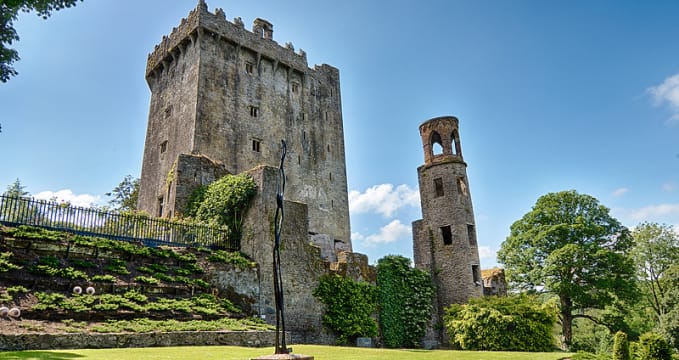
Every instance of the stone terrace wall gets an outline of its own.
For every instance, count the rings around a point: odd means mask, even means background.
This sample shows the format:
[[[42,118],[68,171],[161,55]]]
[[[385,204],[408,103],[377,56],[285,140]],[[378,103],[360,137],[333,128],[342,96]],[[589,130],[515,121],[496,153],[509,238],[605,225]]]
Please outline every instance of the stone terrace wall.
[[[106,348],[132,348],[178,346],[202,346],[219,345],[257,347],[268,347],[274,345],[275,332],[253,331],[222,331],[220,332],[182,332],[160,333],[110,334],[89,334],[83,333],[61,334],[38,334],[0,335],[0,351],[43,350],[61,349]]]

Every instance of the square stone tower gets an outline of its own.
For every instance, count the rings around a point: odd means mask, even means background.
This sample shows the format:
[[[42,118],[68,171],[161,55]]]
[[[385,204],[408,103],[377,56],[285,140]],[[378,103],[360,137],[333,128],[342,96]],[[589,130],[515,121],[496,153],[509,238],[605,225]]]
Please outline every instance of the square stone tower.
[[[351,250],[345,156],[339,75],[339,70],[327,64],[308,68],[306,55],[303,51],[295,52],[291,43],[281,46],[273,40],[273,24],[259,18],[254,21],[251,31],[246,30],[240,18],[228,21],[223,10],[218,9],[212,14],[203,0],[199,0],[197,7],[159,43],[148,57],[146,79],[151,91],[151,98],[141,176],[138,208],[154,216],[169,217],[181,215],[193,190],[226,174],[237,174],[260,165],[279,166],[281,138],[288,143],[286,199],[308,204],[310,239],[333,254],[338,250]]]
[[[444,343],[448,342],[444,327],[435,325],[442,324],[444,308],[454,303],[466,303],[469,298],[483,296],[483,283],[480,266],[473,209],[466,172],[467,165],[463,160],[459,136],[458,119],[451,116],[432,118],[420,125],[419,129],[423,144],[425,163],[418,168],[418,176],[423,219],[413,222],[414,258],[415,266],[430,273],[436,287],[436,295],[434,302],[433,326],[428,333],[429,340],[436,340]],[[436,328],[442,329],[435,333]]]

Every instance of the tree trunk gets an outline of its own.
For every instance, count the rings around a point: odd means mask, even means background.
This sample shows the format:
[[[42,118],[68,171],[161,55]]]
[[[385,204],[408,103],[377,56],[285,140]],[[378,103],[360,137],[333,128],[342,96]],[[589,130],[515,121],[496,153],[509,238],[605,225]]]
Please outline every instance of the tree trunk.
[[[564,348],[563,350],[569,351],[572,344],[572,326],[573,316],[571,311],[572,309],[572,302],[570,298],[566,297],[560,297],[561,306],[561,310],[560,310],[562,326],[562,333],[564,341],[562,347]]]

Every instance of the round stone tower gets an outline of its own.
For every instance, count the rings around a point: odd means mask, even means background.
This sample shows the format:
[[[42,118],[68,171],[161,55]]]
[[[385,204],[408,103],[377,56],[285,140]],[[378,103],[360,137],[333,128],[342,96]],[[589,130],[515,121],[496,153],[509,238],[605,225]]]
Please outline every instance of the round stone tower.
[[[459,135],[459,123],[457,118],[450,116],[432,118],[420,125],[419,129],[423,145],[425,163],[418,168],[418,176],[423,219],[413,222],[414,256],[415,266],[430,273],[436,286],[437,293],[434,302],[433,329],[441,329],[443,309],[453,303],[466,303],[470,297],[483,296],[483,285],[480,268],[474,216],[466,169],[467,165],[463,159]],[[437,340],[446,343],[447,339],[443,331],[432,331],[428,333],[428,340]]]

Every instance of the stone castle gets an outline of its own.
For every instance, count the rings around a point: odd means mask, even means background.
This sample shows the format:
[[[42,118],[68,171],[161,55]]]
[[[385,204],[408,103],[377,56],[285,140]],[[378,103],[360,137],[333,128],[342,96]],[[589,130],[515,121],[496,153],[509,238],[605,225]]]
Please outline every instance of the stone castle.
[[[259,18],[254,21],[251,31],[246,30],[241,20],[227,21],[223,9],[210,13],[203,0],[168,36],[164,37],[148,57],[146,79],[151,91],[150,108],[140,184],[139,209],[161,217],[180,216],[192,192],[201,185],[209,183],[226,174],[237,174],[260,165],[279,166],[282,138],[288,143],[286,199],[308,204],[310,240],[322,248],[324,256],[334,258],[337,251],[351,251],[344,141],[339,76],[339,71],[330,65],[321,65],[309,69],[304,51],[295,52],[292,45],[280,46],[273,39],[273,24]]]
[[[272,224],[275,207],[277,166],[280,160],[280,140],[285,139],[289,147],[285,164],[287,179],[282,257],[286,309],[288,328],[297,342],[332,343],[334,339],[324,332],[321,321],[324,306],[311,295],[323,274],[334,272],[359,280],[375,282],[375,274],[365,255],[353,253],[350,232],[342,112],[338,69],[324,64],[309,68],[304,51],[295,52],[291,43],[281,47],[273,38],[273,24],[257,18],[249,32],[239,17],[229,22],[222,9],[209,12],[205,0],[199,0],[196,8],[158,44],[148,58],[146,80],[152,92],[141,176],[138,209],[167,218],[182,215],[192,191],[227,174],[250,173],[260,189],[244,220],[241,251],[260,264],[256,272],[226,277],[214,274],[213,286],[248,297],[254,312],[271,322],[274,311],[271,259],[273,241]],[[471,200],[459,140],[457,119],[443,116],[420,125],[426,163],[418,169],[423,218],[413,223],[415,265],[431,273],[437,287],[433,324],[440,323],[443,307],[483,293]],[[444,341],[442,331],[434,335],[433,330],[427,336],[434,341]],[[434,150],[437,145],[442,148],[441,154]]]
[[[415,266],[430,273],[437,290],[437,294],[434,300],[434,313],[431,320],[435,324],[442,323],[444,308],[454,303],[465,303],[472,297],[483,296],[483,281],[480,266],[473,209],[466,171],[467,164],[463,160],[459,135],[459,123],[456,117],[438,117],[424,122],[419,128],[423,146],[425,163],[418,168],[418,178],[423,219],[413,222],[413,245]],[[431,328],[429,337],[445,342],[447,338],[443,332],[444,327],[435,326],[440,329],[436,335]]]

